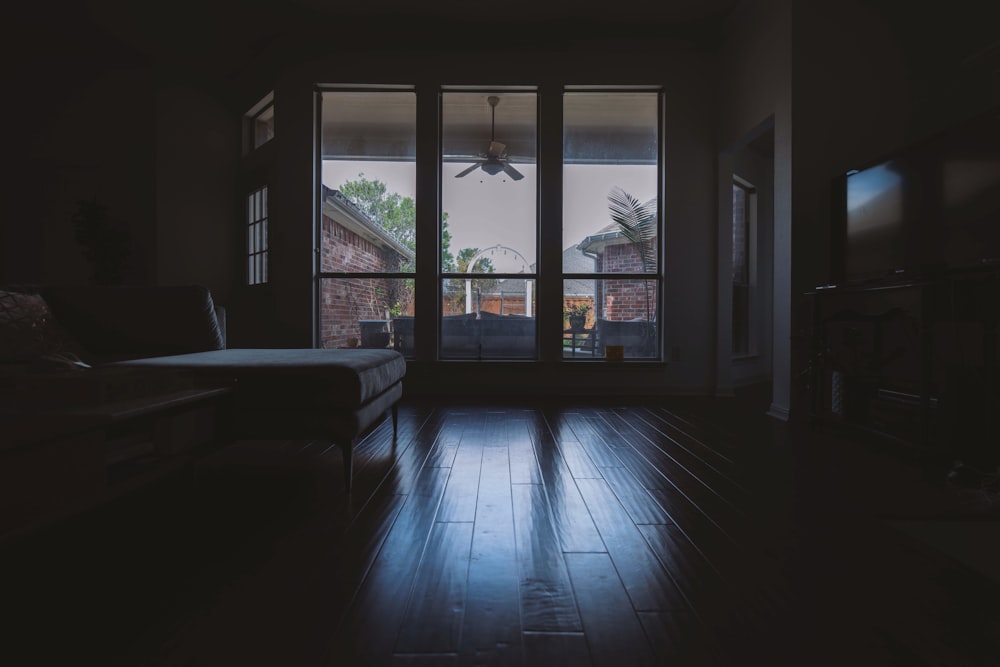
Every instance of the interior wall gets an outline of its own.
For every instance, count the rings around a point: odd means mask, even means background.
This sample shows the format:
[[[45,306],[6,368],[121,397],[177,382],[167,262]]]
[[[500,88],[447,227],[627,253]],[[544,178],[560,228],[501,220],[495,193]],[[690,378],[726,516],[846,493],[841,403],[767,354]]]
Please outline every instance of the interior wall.
[[[771,372],[773,383],[769,414],[780,419],[788,419],[792,409],[791,282],[792,260],[792,144],[793,130],[792,107],[792,3],[788,0],[763,0],[759,2],[741,4],[727,23],[719,65],[720,109],[718,145],[733,151],[762,124],[773,118],[774,138],[773,181],[772,289]],[[728,369],[729,352],[721,347],[716,350]],[[731,178],[732,169],[728,168],[718,179]]]
[[[152,167],[154,144],[152,64],[149,59],[90,25],[86,8],[73,6],[54,13],[42,5],[24,8],[8,19],[9,35],[4,39],[5,99],[2,109],[7,167],[3,181],[6,192],[2,221],[0,283],[92,283],[93,267],[84,257],[74,237],[72,218],[80,200],[97,201],[131,236],[125,282],[148,283],[155,273],[155,247]]]
[[[156,283],[161,284],[200,284],[209,287],[217,304],[227,305],[232,302],[237,265],[236,251],[243,246],[239,231],[240,218],[235,194],[240,150],[240,120],[214,96],[197,87],[179,83],[165,83],[156,92],[156,174],[157,264]]]

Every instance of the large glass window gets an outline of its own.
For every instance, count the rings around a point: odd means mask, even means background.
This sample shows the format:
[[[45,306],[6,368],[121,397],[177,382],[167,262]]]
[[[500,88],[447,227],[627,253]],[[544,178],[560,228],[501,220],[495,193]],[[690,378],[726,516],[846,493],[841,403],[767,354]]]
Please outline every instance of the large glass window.
[[[416,257],[415,194],[416,97],[414,91],[388,90],[329,90],[321,93],[321,173],[319,230],[318,305],[319,339],[321,347],[394,347],[408,356],[413,356],[414,274]]]
[[[650,91],[614,91],[565,92],[563,102],[563,287],[564,329],[563,357],[575,359],[598,358],[658,358],[659,249],[662,226],[659,213],[659,93]]]
[[[535,290],[537,251],[537,95],[533,91],[444,92],[442,96],[442,156],[441,173],[442,217],[440,232],[441,256],[441,358],[510,359],[536,357]]]
[[[752,353],[751,319],[751,291],[753,260],[755,248],[755,212],[756,193],[754,187],[742,180],[736,180],[732,188],[733,203],[732,234],[732,351],[735,356],[744,356]]]
[[[320,344],[326,347],[362,346],[395,347],[408,356],[452,360],[530,360],[559,349],[564,360],[613,359],[642,360],[661,359],[662,230],[661,93],[653,89],[567,89],[545,99],[533,87],[474,88],[440,87],[420,93],[420,114],[415,90],[361,87],[352,90],[331,88],[320,91],[321,157],[317,309]],[[421,230],[417,230],[417,136],[422,141],[420,191],[433,211],[420,209]],[[562,187],[561,208],[539,206],[544,190]],[[562,106],[562,133],[546,133],[545,123]],[[549,246],[542,251],[539,240],[562,237],[561,256]],[[539,330],[562,336],[562,343],[539,340]],[[416,268],[418,236],[427,262]],[[539,136],[548,137],[547,152],[539,156]],[[422,282],[419,305],[415,301],[417,276]],[[540,209],[556,215],[540,220]],[[415,344],[417,336],[437,339]]]

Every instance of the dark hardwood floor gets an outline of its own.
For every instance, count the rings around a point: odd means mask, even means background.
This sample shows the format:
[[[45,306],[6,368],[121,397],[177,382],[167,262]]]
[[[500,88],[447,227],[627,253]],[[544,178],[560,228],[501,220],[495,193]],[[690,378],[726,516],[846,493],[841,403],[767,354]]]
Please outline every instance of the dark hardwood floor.
[[[995,580],[894,526],[905,519],[966,520],[997,526],[997,503],[956,489],[893,452],[766,418],[766,386],[730,399],[673,399],[641,404],[555,402],[544,405],[402,405],[397,438],[385,422],[363,439],[355,453],[355,489],[344,494],[340,452],[321,442],[240,442],[220,452],[189,474],[3,548],[4,664],[221,665],[999,665],[1000,656],[1000,587]]]

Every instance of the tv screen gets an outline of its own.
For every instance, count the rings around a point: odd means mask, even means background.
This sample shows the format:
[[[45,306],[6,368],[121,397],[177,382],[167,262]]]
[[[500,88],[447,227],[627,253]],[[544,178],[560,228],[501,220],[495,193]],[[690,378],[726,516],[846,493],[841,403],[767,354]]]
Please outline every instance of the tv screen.
[[[961,271],[988,265],[1000,265],[1000,112],[994,111],[920,143],[898,151],[887,159],[848,173],[836,181],[835,189],[837,219],[842,220],[839,235],[834,236],[834,252],[842,258],[834,264],[842,270],[837,279],[855,283],[893,277],[927,277],[939,275],[945,271]]]
[[[928,238],[929,220],[928,191],[924,166],[918,156],[902,154],[894,158],[848,174],[846,178],[845,238],[845,277],[851,281],[865,280],[924,270],[937,262]]]

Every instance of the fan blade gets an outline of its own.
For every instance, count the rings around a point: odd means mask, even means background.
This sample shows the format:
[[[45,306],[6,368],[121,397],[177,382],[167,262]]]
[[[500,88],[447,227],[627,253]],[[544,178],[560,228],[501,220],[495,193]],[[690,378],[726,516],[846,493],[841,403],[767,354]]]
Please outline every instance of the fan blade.
[[[459,173],[454,177],[459,178],[465,176],[481,166],[481,162],[477,162],[472,165]]]
[[[503,171],[515,181],[523,179],[523,175],[519,172],[506,161],[503,164]]]

